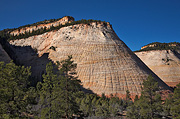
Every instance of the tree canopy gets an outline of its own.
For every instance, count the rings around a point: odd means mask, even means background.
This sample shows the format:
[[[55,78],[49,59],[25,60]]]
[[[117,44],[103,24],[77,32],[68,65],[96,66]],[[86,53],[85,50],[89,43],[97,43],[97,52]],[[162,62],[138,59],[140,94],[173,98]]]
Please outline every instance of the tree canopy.
[[[0,62],[0,118],[10,119],[19,118],[31,118],[29,117],[45,119],[44,118],[50,119],[59,118],[74,118],[74,116],[84,118],[98,118],[115,117],[120,118],[127,110],[127,117],[131,119],[146,119],[167,118],[180,119],[180,84],[178,84],[173,94],[172,94],[164,101],[162,101],[159,91],[158,83],[150,76],[143,83],[141,95],[139,98],[137,95],[133,102],[132,102],[130,93],[127,89],[125,100],[115,96],[107,97],[103,94],[100,96],[93,94],[84,93],[81,89],[81,83],[76,76],[75,70],[77,66],[72,59],[72,56],[69,56],[68,58],[58,63],[59,70],[57,70],[54,64],[50,62],[46,66],[46,72],[42,75],[43,81],[38,83],[36,88],[31,86],[29,81],[31,74],[30,67],[17,66],[12,62],[5,64],[4,62]]]
[[[26,114],[31,114],[30,105],[31,104],[35,102],[35,97],[36,95],[35,90],[33,87],[29,87],[29,80],[28,80],[31,74],[30,69],[30,67],[18,66],[11,62],[7,64],[3,63],[5,62],[0,62],[0,104],[0,118],[16,118],[25,117]]]
[[[72,57],[70,56],[69,55],[68,59],[64,60],[60,63],[60,68],[58,73],[53,72],[53,67],[51,61],[46,67],[46,74],[43,75],[43,82],[39,82],[37,87],[39,91],[40,99],[41,110],[40,108],[41,117],[42,119],[47,118],[51,119],[52,118],[60,118],[64,117],[69,118],[73,116],[73,114],[77,114],[78,112],[78,106],[76,102],[75,101],[75,95],[79,90],[80,92],[80,81],[74,76],[75,72],[74,71],[76,67],[76,64],[72,61]]]
[[[175,92],[174,90],[174,94],[172,100],[171,113],[173,117],[173,119],[179,119],[180,117],[180,82],[176,87]]]
[[[158,84],[153,78],[152,76],[149,76],[148,79],[143,82],[143,85],[140,99],[135,101],[133,105],[128,107],[128,112],[127,114],[128,118],[133,119],[154,119],[159,118],[161,117],[160,113],[162,112],[162,107],[161,105],[162,103],[160,94],[157,92],[159,91]]]

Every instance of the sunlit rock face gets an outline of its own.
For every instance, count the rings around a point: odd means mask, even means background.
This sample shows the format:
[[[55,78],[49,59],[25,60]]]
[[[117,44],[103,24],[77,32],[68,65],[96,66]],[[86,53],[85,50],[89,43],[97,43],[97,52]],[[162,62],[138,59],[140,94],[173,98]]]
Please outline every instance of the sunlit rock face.
[[[64,17],[54,22],[50,23],[35,25],[29,26],[21,28],[18,29],[11,32],[10,33],[10,34],[16,36],[14,35],[19,35],[21,33],[22,34],[26,32],[30,32],[31,34],[32,31],[36,31],[36,30],[45,28],[45,26],[47,30],[48,29],[53,26],[55,27],[59,25],[63,25],[67,23],[70,23],[74,21],[74,18],[69,16],[65,16],[67,17]]]
[[[134,53],[156,74],[157,75],[166,83],[170,86],[174,87],[175,86],[179,83],[180,83],[180,53],[179,55],[178,51],[166,50],[154,50],[150,51],[143,51]]]
[[[73,59],[77,65],[77,74],[79,78],[82,82],[83,87],[91,90],[99,95],[105,92],[105,95],[116,94],[119,96],[125,96],[127,90],[129,90],[132,95],[139,95],[141,91],[142,82],[147,79],[148,75],[151,74],[158,83],[162,90],[169,90],[170,88],[159,78],[129,49],[125,44],[116,34],[109,23],[102,23],[104,22],[96,23],[95,22],[88,24],[81,24],[65,27],[58,30],[45,33],[41,35],[34,36],[24,39],[14,40],[9,43],[16,46],[30,46],[37,51],[39,57],[46,53],[49,53],[48,58],[54,62],[63,60],[67,58],[67,56],[72,55]]]

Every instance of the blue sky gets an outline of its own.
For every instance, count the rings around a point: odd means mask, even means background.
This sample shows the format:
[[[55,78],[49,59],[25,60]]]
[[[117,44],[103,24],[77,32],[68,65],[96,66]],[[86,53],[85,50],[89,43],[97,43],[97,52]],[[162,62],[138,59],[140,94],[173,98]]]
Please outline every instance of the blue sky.
[[[0,30],[8,28],[15,28],[24,25],[33,23],[47,19],[60,18],[64,16],[74,16],[75,20],[86,19],[92,19],[106,21],[111,23],[115,31],[120,38],[122,40],[129,46],[132,51],[137,50],[144,45],[153,42],[180,42],[180,0],[89,0],[91,1],[83,0],[0,0]]]

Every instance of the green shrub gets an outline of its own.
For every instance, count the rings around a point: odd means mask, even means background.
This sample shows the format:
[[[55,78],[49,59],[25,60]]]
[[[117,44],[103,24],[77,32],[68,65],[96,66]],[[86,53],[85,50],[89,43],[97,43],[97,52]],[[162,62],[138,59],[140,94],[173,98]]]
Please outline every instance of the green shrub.
[[[53,46],[52,46],[48,49],[51,49],[55,51],[56,51],[56,48]]]

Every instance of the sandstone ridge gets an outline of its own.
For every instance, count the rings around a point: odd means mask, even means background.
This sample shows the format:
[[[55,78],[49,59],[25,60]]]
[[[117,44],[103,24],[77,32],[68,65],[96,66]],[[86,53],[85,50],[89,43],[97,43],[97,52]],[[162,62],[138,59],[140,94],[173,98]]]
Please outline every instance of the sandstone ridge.
[[[177,50],[154,50],[150,51],[146,51],[136,52],[135,53],[150,69],[157,75],[166,83],[170,86],[174,87],[175,86],[179,83],[180,83],[180,55]]]
[[[12,35],[19,35],[20,33],[23,34],[26,32],[30,32],[30,33],[39,29],[42,29],[46,27],[48,29],[53,26],[54,27],[58,26],[59,25],[63,25],[67,23],[70,23],[74,21],[74,18],[69,16],[66,16],[62,18],[51,23],[51,21],[49,24],[47,19],[47,21],[44,21],[48,23],[45,23],[47,24],[43,23],[36,25],[32,25],[25,27],[22,26],[22,28],[18,28],[17,30],[13,30],[13,31],[9,33]]]
[[[130,91],[132,95],[140,95],[141,91],[142,82],[147,79],[148,75],[151,74],[158,83],[162,90],[172,90],[159,78],[138,58],[115,33],[112,28],[111,25],[102,23],[93,22],[88,24],[80,24],[64,27],[56,31],[52,31],[39,35],[34,36],[24,39],[19,39],[11,41],[10,42],[11,45],[25,47],[29,46],[36,50],[40,58],[44,54],[49,53],[48,58],[54,62],[59,61],[66,59],[68,55],[72,55],[73,59],[77,64],[77,74],[79,78],[82,82],[83,87],[91,90],[95,93],[100,94],[105,93],[105,95],[116,94],[123,97],[126,93],[126,89]],[[21,55],[22,61],[30,60],[26,57],[23,57],[19,50],[17,55]]]

